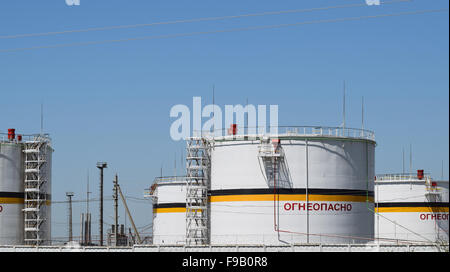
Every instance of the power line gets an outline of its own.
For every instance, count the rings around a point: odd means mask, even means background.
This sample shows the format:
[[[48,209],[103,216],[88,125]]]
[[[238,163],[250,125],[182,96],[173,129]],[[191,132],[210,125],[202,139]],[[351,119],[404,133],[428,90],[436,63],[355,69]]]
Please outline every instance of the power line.
[[[158,39],[180,37],[209,34],[237,32],[255,30],[272,29],[286,27],[306,25],[325,23],[331,23],[369,19],[391,17],[407,15],[412,15],[441,12],[448,11],[448,9],[437,9],[433,10],[423,10],[408,12],[404,12],[392,14],[388,14],[354,17],[348,17],[335,19],[307,21],[288,24],[282,24],[250,27],[226,29],[222,30],[208,31],[196,32],[173,34],[151,36],[147,36],[123,39],[109,40],[95,41],[61,44],[44,46],[40,46],[20,48],[8,49],[0,50],[0,53],[23,51],[39,49],[68,47],[100,44],[142,40]]]
[[[126,196],[124,197],[128,200],[129,199],[134,202],[137,203],[149,203],[149,200],[144,198],[139,198],[130,196]],[[67,203],[70,201],[64,200],[60,200],[58,201],[51,201],[51,204],[58,204]],[[87,201],[87,199],[82,199],[78,200],[72,200],[72,203],[86,203]],[[100,201],[100,198],[89,198],[89,202],[96,202]],[[114,199],[111,197],[104,197],[104,201],[111,201]]]
[[[230,19],[234,19],[248,17],[254,17],[272,15],[276,15],[296,13],[302,13],[335,9],[349,8],[358,7],[370,7],[364,3],[362,4],[352,4],[336,6],[322,7],[318,8],[302,9],[297,9],[280,11],[276,11],[257,13],[238,15],[227,16],[198,18],[181,20],[176,20],[170,21],[141,24],[125,25],[111,26],[90,28],[74,30],[70,30],[49,32],[35,33],[21,34],[0,36],[0,39],[11,39],[27,37],[32,37],[45,36],[84,32],[99,31],[121,29],[137,28],[144,27],[162,25],[175,24],[210,21],[214,21]],[[412,2],[412,0],[394,0],[392,1],[381,2],[382,5],[389,4],[407,2]]]

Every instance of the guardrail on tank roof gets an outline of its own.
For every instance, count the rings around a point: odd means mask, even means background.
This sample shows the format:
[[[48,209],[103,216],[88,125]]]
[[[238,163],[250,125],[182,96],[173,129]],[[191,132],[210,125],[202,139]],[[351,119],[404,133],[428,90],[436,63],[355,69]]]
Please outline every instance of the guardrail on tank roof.
[[[1,133],[0,131],[0,142],[9,143],[32,142],[30,141],[42,141],[51,142],[51,138],[50,138],[49,134],[15,134],[15,138],[12,140],[9,139],[7,133]],[[21,136],[21,141],[18,140],[18,136]]]
[[[16,246],[0,245],[0,252],[87,252],[155,252],[437,252],[448,251],[448,243],[442,245],[430,244],[410,244],[406,245],[392,244],[302,244],[280,245],[221,245],[199,246],[169,245],[136,245],[132,247],[98,247],[93,246],[87,247],[81,246],[77,247],[63,246],[42,246],[38,247],[26,246]]]
[[[415,174],[411,173],[400,173],[396,174],[380,174],[376,175],[376,181],[420,181],[422,182],[426,180],[431,178],[430,174],[428,173],[424,173],[424,175],[422,179],[418,179],[418,177],[416,173]]]
[[[163,177],[157,177],[154,179],[154,183],[177,182],[184,182],[186,181],[186,177],[184,176],[165,176]]]
[[[375,135],[373,131],[362,129],[337,127],[315,126],[279,126],[271,130],[270,126],[266,131],[266,127],[238,127],[235,136],[228,128],[211,131],[193,131],[193,137],[203,137],[208,139],[221,140],[242,140],[250,138],[275,137],[287,137],[291,136],[304,137],[308,136],[315,137],[322,137],[345,138],[359,139],[375,141]]]

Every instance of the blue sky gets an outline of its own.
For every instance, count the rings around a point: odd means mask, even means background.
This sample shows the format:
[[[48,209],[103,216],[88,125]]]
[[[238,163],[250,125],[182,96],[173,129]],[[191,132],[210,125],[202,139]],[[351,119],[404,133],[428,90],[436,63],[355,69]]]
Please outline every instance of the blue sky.
[[[406,153],[406,169],[409,169],[409,144],[413,146],[413,169],[424,169],[438,179],[441,175],[441,162],[444,161],[444,178],[448,179],[449,151],[449,48],[448,11],[442,12],[268,29],[88,45],[7,52],[3,50],[85,42],[260,26],[448,8],[448,0],[416,0],[410,2],[265,16],[201,22],[18,38],[0,38],[0,133],[14,127],[21,133],[35,133],[40,131],[40,105],[44,103],[45,131],[51,134],[55,148],[53,166],[53,201],[64,200],[66,191],[75,191],[75,199],[86,199],[86,172],[90,173],[92,197],[98,198],[98,170],[94,167],[97,161],[108,161],[109,167],[105,172],[105,197],[111,197],[113,175],[117,172],[125,194],[139,199],[163,166],[163,174],[173,174],[175,157],[179,173],[184,142],[173,142],[168,132],[172,122],[168,111],[175,104],[192,105],[192,96],[201,96],[205,104],[211,103],[213,83],[215,87],[216,105],[243,104],[248,99],[250,104],[279,104],[279,125],[310,125],[339,126],[342,122],[342,81],[347,81],[347,127],[360,127],[361,96],[365,98],[365,127],[376,133],[376,173],[402,172],[402,147]],[[0,36],[50,32],[123,25],[143,24],[177,20],[356,4],[364,4],[364,0],[246,1],[163,1],[81,0],[81,5],[69,7],[64,0],[38,1],[5,1],[0,7]],[[53,207],[53,237],[66,237],[66,205],[55,203]],[[130,199],[130,204],[139,227],[152,223],[149,202]],[[85,209],[85,203],[74,203],[74,223],[79,224],[79,212]],[[105,202],[105,221],[112,223],[112,201]],[[95,224],[97,220],[98,201],[91,204]],[[98,226],[94,224],[94,234],[98,233]],[[73,231],[79,235],[77,224]]]

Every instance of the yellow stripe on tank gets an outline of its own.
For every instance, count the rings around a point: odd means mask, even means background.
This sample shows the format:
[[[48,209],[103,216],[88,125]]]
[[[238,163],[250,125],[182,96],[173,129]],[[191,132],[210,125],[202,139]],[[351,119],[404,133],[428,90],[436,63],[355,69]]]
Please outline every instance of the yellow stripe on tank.
[[[24,204],[24,198],[20,198],[6,197],[0,197],[0,204]]]
[[[2,197],[4,198],[0,198],[0,204],[24,204],[25,202],[24,198],[18,198],[6,197]],[[46,205],[49,206],[51,205],[51,201],[50,200],[46,200]]]

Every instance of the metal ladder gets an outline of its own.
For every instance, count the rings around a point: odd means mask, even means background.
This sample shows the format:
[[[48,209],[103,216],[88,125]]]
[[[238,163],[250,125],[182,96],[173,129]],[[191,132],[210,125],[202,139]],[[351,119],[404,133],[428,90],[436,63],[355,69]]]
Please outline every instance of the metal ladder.
[[[432,181],[430,177],[426,177],[425,184],[426,188],[425,197],[427,201],[427,202],[432,203],[440,202],[442,201],[442,197],[438,187]],[[435,237],[435,241],[438,242],[441,240],[440,235],[439,233],[441,229],[445,230],[445,227],[440,225],[438,221],[435,221],[435,231],[436,235]],[[440,209],[436,210],[436,208],[431,207],[431,211],[433,215],[440,213]],[[448,232],[447,235],[448,237]]]
[[[283,188],[290,188],[292,187],[290,174],[285,155],[282,148],[280,143],[272,142],[268,139],[262,139],[259,146],[258,157],[262,160],[264,167],[266,180],[269,187],[271,188],[275,187],[274,181],[274,177],[277,177],[276,187]]]
[[[209,244],[209,208],[208,194],[210,187],[210,144],[205,138],[199,137],[192,137],[187,140],[187,153],[186,160],[187,166],[186,185],[186,245],[204,245]]]
[[[276,146],[269,140],[262,141],[259,146],[259,150],[258,155],[262,160],[264,167],[266,175],[267,182],[269,187],[275,187],[274,180],[274,176],[278,174],[279,170],[277,166],[278,166],[282,155],[279,151],[277,146]]]
[[[47,166],[47,154],[48,144],[45,138],[36,137],[34,140],[26,141],[24,149],[25,157],[25,181],[24,191],[25,203],[23,211],[24,211],[24,240],[26,245],[33,245],[37,246],[47,242],[43,240],[41,228],[46,219],[44,215],[47,200],[46,187],[48,179]]]

